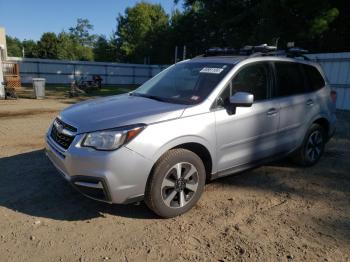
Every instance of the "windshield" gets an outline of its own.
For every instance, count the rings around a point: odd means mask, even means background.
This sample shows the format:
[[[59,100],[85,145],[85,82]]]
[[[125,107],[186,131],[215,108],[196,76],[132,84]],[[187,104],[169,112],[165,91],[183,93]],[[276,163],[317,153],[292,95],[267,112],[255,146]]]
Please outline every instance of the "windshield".
[[[185,104],[198,104],[207,98],[207,97],[233,66],[232,64],[218,63],[210,63],[186,62],[177,64],[170,68],[165,70],[145,83],[133,92],[132,95],[148,97],[149,98],[167,102]]]

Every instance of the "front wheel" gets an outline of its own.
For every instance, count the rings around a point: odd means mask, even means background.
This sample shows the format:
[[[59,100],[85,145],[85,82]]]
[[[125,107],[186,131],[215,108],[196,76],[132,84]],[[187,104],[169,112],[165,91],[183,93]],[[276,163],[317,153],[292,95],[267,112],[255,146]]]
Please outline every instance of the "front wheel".
[[[324,151],[325,145],[325,133],[323,127],[318,124],[313,124],[306,134],[302,145],[298,151],[297,152],[295,159],[297,163],[298,164],[302,166],[311,166],[317,163],[321,157]]]
[[[164,154],[158,161],[155,166],[146,186],[145,201],[148,207],[161,217],[170,218],[184,213],[191,209],[198,201],[203,191],[205,183],[205,169],[202,160],[194,153],[185,149],[173,149]]]

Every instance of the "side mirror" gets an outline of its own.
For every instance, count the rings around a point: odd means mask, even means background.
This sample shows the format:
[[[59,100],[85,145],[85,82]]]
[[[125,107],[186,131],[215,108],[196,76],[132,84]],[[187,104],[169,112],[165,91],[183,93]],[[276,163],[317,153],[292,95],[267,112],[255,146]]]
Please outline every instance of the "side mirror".
[[[254,95],[250,93],[244,92],[237,92],[232,96],[229,98],[230,106],[229,114],[235,114],[236,111],[236,107],[251,107],[254,101]]]
[[[237,92],[232,96],[230,98],[230,104],[236,107],[249,107],[253,104],[254,100],[254,95],[250,93],[244,92]]]

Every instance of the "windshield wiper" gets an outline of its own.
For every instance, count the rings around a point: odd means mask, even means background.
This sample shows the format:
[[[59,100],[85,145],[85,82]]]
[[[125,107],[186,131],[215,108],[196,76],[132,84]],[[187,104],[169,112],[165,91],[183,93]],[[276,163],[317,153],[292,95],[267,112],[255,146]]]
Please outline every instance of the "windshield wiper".
[[[134,96],[144,97],[147,98],[152,99],[158,101],[165,102],[169,102],[169,100],[165,98],[160,97],[152,95],[145,94],[132,92],[133,93],[129,93],[129,95]]]

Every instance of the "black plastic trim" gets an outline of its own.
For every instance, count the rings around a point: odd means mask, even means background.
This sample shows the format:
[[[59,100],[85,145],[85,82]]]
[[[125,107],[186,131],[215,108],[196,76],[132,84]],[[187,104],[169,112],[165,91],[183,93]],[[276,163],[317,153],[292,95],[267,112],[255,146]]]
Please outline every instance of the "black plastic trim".
[[[70,182],[75,189],[84,195],[90,198],[101,201],[106,202],[112,202],[109,190],[106,182],[105,179],[99,177],[81,176],[72,176]],[[83,186],[79,186],[75,185],[75,182],[80,182],[97,183],[101,182],[103,189],[96,189],[98,190],[102,190],[104,195],[104,197],[102,198],[98,198],[91,195],[89,195],[88,190],[84,191]],[[88,188],[87,186],[86,189]]]

